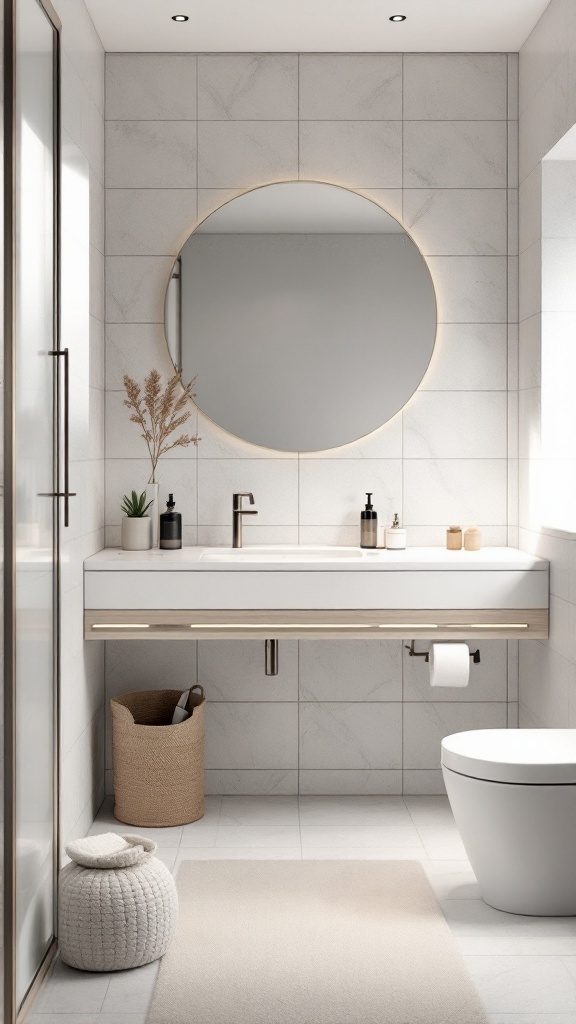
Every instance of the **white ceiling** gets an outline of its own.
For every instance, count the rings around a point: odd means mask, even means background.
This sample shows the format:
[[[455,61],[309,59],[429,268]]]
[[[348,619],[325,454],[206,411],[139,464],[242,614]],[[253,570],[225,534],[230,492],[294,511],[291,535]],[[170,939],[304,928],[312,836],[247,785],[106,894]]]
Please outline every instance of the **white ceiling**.
[[[106,51],[191,52],[277,52],[518,51],[548,5],[549,0],[85,0]],[[402,23],[390,23],[389,16],[397,13],[406,14],[407,20]],[[170,19],[173,14],[187,14],[190,20],[185,23],[176,23]]]

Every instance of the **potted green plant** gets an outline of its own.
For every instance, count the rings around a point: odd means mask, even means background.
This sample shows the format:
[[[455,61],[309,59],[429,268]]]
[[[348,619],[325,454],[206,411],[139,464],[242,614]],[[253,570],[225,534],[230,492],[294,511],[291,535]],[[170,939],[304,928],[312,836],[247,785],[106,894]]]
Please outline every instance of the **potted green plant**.
[[[122,524],[122,549],[127,550],[149,550],[152,545],[152,519],[147,513],[153,501],[146,502],[146,490],[139,495],[133,490],[130,496],[124,495],[121,507],[123,513]]]

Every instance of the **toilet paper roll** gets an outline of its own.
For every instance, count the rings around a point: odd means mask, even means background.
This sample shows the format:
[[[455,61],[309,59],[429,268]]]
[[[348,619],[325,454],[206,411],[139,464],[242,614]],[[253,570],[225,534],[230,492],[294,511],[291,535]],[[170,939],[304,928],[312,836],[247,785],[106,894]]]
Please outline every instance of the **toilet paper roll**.
[[[435,643],[431,645],[429,662],[430,672],[430,684],[434,687],[452,687],[459,688],[468,686],[470,667],[470,653],[467,644],[461,643]]]

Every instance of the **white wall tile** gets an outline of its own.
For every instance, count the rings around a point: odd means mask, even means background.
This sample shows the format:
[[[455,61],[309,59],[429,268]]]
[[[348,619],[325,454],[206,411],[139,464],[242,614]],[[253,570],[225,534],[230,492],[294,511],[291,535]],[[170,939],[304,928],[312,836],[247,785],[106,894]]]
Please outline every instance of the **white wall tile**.
[[[174,261],[172,257],[156,256],[109,256],[106,260],[106,313],[108,322],[125,323],[162,323],[164,316],[164,304],[167,285]]]
[[[508,121],[507,130],[507,183],[509,188],[517,188],[519,184],[518,140],[518,135],[519,129],[517,121]]]
[[[196,662],[197,648],[194,640],[180,642],[176,644],[166,645],[162,643],[145,643],[135,640],[107,641],[106,651],[107,694],[109,698],[134,690],[177,689],[185,690],[197,682]],[[168,646],[170,659],[167,665]]]
[[[421,54],[405,54],[404,61],[404,118],[408,120],[488,120],[507,119],[507,59],[505,54]]]
[[[557,318],[558,314],[549,313],[542,317],[536,314],[522,321],[519,326],[519,385],[521,389],[540,387],[541,381],[541,324],[544,319],[551,323],[553,318]]]
[[[438,321],[442,323],[498,323],[507,321],[507,261],[505,257],[464,257],[433,256],[427,258],[436,292],[438,311]]]
[[[123,376],[126,374],[142,382],[152,368],[156,368],[167,378],[175,372],[170,358],[163,324],[111,323],[106,325],[106,387],[108,392],[122,390]]]
[[[505,324],[439,324],[431,362],[419,388],[420,391],[453,391],[462,392],[507,390],[507,330]]]
[[[251,120],[239,122],[207,121],[198,123],[198,188],[224,188],[259,185],[266,183],[297,178],[298,148],[298,130],[296,121],[262,121]]]
[[[296,769],[298,764],[298,703],[271,702],[265,703],[220,703],[211,704],[206,720],[205,764],[207,769]]]
[[[520,322],[527,318],[539,313],[542,307],[542,284],[541,277],[542,271],[541,248],[541,242],[536,242],[519,255],[519,318]]]
[[[201,54],[198,58],[198,119],[203,120],[296,120],[298,116],[298,56],[294,54]]]
[[[506,190],[494,188],[488,189],[422,189],[414,188],[405,190],[403,216],[403,223],[424,255],[507,255],[506,211],[507,201]]]
[[[402,186],[402,126],[400,121],[366,121],[358,120],[324,121],[301,121],[299,136],[299,177],[306,179],[328,180],[335,184],[364,188],[398,188]]]
[[[400,459],[328,460],[312,460],[301,460],[299,466],[299,522],[303,525],[351,525],[359,522],[360,512],[364,506],[366,492],[372,492],[374,504],[384,523],[395,510],[401,512],[402,489],[401,484],[402,463]]]
[[[523,252],[541,238],[542,214],[541,206],[542,200],[542,167],[540,163],[520,182],[519,189],[519,251]]]
[[[265,642],[261,640],[237,642],[233,640],[199,640],[198,645],[198,678],[204,687],[208,701],[246,702],[255,701],[263,702],[298,701],[298,641],[284,640],[278,644],[278,676],[271,677],[265,676]]]
[[[193,121],[196,117],[196,56],[192,54],[176,54],[130,53],[120,54],[108,53],[106,59],[106,119],[111,120]]]
[[[140,426],[130,421],[131,411],[125,405],[126,395],[123,390],[109,392],[107,398],[106,445],[107,459],[139,459],[147,453],[147,448]],[[190,417],[174,433],[173,438],[177,439],[183,435],[191,439],[197,436],[197,418],[195,406],[191,402],[182,415],[189,411]],[[162,459],[189,461],[196,459],[196,446],[192,443],[187,446],[178,446],[168,452]],[[143,384],[143,367],[136,378]]]
[[[572,284],[576,270],[576,238],[543,238],[541,251],[542,257],[541,270],[542,292],[542,307],[543,311],[564,312],[576,312],[576,300],[573,296]]]
[[[404,126],[404,158],[403,183],[405,188],[505,188],[507,184],[507,137],[506,122],[498,121],[405,121]]]
[[[106,181],[109,188],[193,188],[197,185],[196,166],[197,139],[195,122],[185,121],[172,122],[160,121],[127,120],[106,122]]]
[[[300,118],[304,120],[389,120],[402,118],[402,56],[398,54],[301,54],[299,61],[300,67],[299,96]]]
[[[506,433],[507,397],[506,392],[472,391],[426,392],[420,390],[410,401],[404,410],[403,421],[404,459],[418,458],[507,458]]]
[[[195,189],[117,189],[108,188],[106,199],[106,246],[108,255],[177,255],[195,226],[197,217],[197,198]]]
[[[349,702],[397,701],[402,699],[402,669],[401,646],[400,641],[344,640],[304,640],[299,642],[300,701]]]
[[[372,703],[368,704],[311,702],[301,704],[299,720],[300,738],[300,769],[324,768],[329,769],[374,769],[397,768],[401,766],[402,748],[401,733],[402,703]]]
[[[293,545],[299,543],[299,529],[298,525],[270,526],[261,525],[257,526],[252,524],[254,520],[252,518],[248,523],[244,522],[243,531],[243,542],[244,546],[253,545],[282,545],[286,544]],[[229,547],[232,542],[232,526],[212,525],[203,524],[198,526],[196,543],[201,546],[220,546]]]
[[[453,522],[499,525],[506,523],[506,460],[468,459],[456,459],[430,460],[407,460],[404,467],[404,521],[406,525],[414,524],[447,525]]]
[[[205,771],[205,791],[207,795],[256,795],[267,794],[275,797],[285,795],[294,795],[298,793],[298,772],[294,770],[271,769],[267,770],[253,769],[244,770],[232,769],[214,769]]]
[[[163,459],[159,464],[156,476],[160,484],[159,505],[163,510],[170,491],[174,494],[183,518],[183,526],[195,526],[197,521],[196,512],[196,458],[186,459]],[[121,525],[121,503],[124,495],[134,489],[139,492],[144,489],[150,477],[150,463],[147,458],[135,459],[115,459],[107,458],[106,463],[106,525]]]
[[[570,720],[571,693],[576,686],[576,665],[540,642],[528,645],[521,644],[519,659],[519,699],[523,706],[550,728],[566,728]]]
[[[441,740],[452,733],[474,729],[493,728],[505,728],[507,723],[506,702],[494,703],[470,702],[466,703],[428,702],[426,703],[408,703],[404,704],[403,727],[403,765],[405,769],[436,769],[440,768],[441,748]]]
[[[234,492],[251,491],[255,499],[254,510],[258,511],[258,525],[292,525],[298,523],[298,459],[213,459],[199,459],[198,464],[198,524],[232,526],[232,496]]]
[[[406,795],[436,795],[445,794],[445,786],[441,769],[406,769],[402,772],[403,780],[403,787],[402,792]]]
[[[402,772],[397,770],[359,769],[336,770],[312,769],[304,769],[299,772],[299,792],[304,795],[368,795],[375,794],[394,795],[402,792]]]

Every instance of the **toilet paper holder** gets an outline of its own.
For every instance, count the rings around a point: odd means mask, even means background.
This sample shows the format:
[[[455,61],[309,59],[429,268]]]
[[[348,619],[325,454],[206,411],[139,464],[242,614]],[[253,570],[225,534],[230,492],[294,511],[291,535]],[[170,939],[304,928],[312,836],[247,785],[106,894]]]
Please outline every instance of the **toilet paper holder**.
[[[410,657],[424,657],[427,664],[429,661],[429,652],[417,652],[415,649],[415,642],[413,639],[410,646],[405,645]],[[481,659],[479,649],[474,652],[470,652],[470,656],[472,659],[474,664],[480,664]]]

